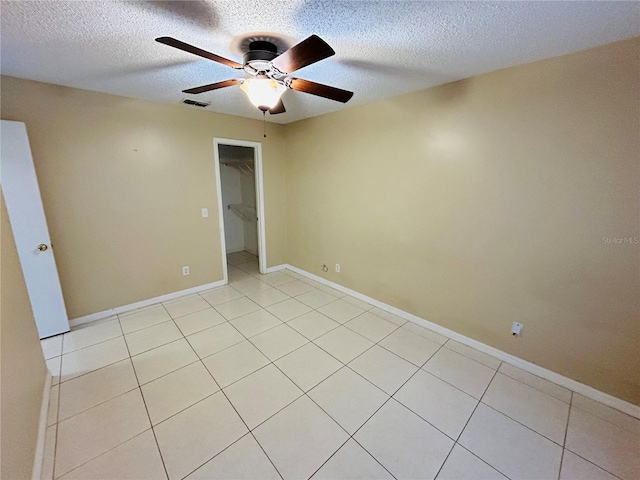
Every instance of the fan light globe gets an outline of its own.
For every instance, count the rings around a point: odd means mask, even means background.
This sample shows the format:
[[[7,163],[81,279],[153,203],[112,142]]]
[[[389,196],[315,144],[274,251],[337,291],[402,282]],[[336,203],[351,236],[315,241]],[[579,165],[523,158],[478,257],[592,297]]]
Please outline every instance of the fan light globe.
[[[285,86],[270,78],[256,79],[253,78],[244,80],[240,87],[246,94],[253,105],[263,111],[269,110],[277,105],[282,95],[287,89]]]

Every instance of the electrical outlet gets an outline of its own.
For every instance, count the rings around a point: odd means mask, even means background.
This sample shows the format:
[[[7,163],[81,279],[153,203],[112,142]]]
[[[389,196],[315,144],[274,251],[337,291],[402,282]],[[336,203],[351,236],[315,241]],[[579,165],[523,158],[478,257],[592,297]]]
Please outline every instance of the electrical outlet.
[[[182,272],[183,276],[186,276],[190,274],[190,270],[189,266],[183,266],[182,268]]]
[[[513,322],[511,332],[513,336],[522,336],[522,334],[523,324],[517,322]]]
[[[208,208],[202,208],[201,211],[202,218],[208,218],[209,214]]]
[[[335,271],[336,273],[340,273],[341,269],[341,268],[340,264],[335,264]]]

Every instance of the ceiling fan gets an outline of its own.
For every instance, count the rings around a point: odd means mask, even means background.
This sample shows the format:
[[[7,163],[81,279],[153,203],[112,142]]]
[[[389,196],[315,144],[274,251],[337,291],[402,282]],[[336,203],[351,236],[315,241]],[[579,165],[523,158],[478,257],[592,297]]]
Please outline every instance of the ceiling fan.
[[[353,92],[299,78],[288,76],[297,70],[334,55],[335,51],[323,40],[315,34],[278,55],[276,45],[268,41],[260,40],[252,41],[249,45],[249,49],[244,55],[242,64],[206,51],[170,37],[155,38],[157,42],[179,49],[245,72],[249,77],[231,79],[184,90],[183,93],[196,94],[227,87],[237,85],[246,93],[252,103],[264,113],[268,111],[272,114],[278,114],[286,111],[281,99],[282,95],[288,88],[345,103],[353,97]]]

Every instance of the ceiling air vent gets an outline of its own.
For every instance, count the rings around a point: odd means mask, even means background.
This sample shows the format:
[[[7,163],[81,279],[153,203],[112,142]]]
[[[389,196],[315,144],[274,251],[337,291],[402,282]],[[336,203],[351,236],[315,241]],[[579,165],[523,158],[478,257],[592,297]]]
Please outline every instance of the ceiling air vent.
[[[184,99],[180,102],[189,105],[203,108],[209,106],[211,102],[202,102],[189,99]]]

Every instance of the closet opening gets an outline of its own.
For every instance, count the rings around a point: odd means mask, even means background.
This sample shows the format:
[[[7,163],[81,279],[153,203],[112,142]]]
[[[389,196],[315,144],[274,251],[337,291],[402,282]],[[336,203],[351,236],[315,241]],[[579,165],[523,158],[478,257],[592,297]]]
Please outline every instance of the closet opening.
[[[215,160],[218,186],[218,196],[220,227],[220,237],[223,255],[222,259],[225,283],[260,273],[266,273],[264,222],[261,143],[226,139],[214,139]]]

